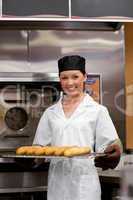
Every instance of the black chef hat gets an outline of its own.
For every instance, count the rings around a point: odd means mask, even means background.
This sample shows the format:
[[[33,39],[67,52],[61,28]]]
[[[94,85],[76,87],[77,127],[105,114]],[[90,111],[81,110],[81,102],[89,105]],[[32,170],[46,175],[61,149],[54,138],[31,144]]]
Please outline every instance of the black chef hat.
[[[78,55],[72,55],[70,56],[65,56],[62,58],[58,60],[59,75],[62,71],[75,70],[80,70],[84,75],[85,73],[85,58]]]

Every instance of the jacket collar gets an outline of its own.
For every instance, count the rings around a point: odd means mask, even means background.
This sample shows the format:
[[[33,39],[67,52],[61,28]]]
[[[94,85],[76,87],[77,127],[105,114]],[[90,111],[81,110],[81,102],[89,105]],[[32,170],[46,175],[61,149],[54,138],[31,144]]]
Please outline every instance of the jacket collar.
[[[85,94],[85,96],[83,100],[82,101],[80,106],[87,107],[85,106],[89,107],[87,106],[93,106],[97,104],[98,103],[94,101],[92,97],[88,94]],[[57,103],[51,107],[53,111],[55,111],[58,115],[58,113],[61,114],[63,112],[62,107],[62,98],[64,97],[61,97]]]
[[[94,100],[89,94],[85,94],[85,96],[82,103],[83,106],[88,106],[86,107],[90,106],[93,106],[97,104],[96,100],[95,102]]]

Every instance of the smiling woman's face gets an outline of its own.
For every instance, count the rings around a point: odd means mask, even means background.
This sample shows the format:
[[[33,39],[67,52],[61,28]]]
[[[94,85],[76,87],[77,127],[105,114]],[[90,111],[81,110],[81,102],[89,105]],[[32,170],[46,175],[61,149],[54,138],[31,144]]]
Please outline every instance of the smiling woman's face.
[[[81,71],[77,70],[67,70],[69,71],[64,71],[60,73],[60,80],[62,88],[65,93],[70,96],[77,96],[81,95],[82,92],[83,94],[84,86],[84,82],[86,79],[86,75],[84,75]]]

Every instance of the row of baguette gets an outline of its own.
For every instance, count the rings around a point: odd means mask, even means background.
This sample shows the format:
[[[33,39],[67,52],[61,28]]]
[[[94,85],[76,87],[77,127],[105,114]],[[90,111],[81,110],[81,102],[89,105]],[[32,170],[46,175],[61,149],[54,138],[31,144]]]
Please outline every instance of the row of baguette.
[[[90,147],[87,146],[87,147],[68,146],[60,146],[62,147],[56,146],[42,146],[44,147],[38,146],[22,146],[16,149],[16,154],[19,155],[25,155],[42,156],[64,156],[69,157],[81,155],[89,154],[91,151]]]

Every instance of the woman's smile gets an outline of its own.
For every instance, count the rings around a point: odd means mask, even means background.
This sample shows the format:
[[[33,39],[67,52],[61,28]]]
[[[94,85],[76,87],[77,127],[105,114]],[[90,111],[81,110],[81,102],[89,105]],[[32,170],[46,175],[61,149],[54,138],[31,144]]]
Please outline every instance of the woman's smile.
[[[71,96],[72,95],[81,95],[82,92],[83,94],[84,88],[84,82],[86,78],[86,75],[84,75],[78,70],[71,70],[69,71],[65,71],[61,72],[60,76],[60,80],[61,84],[63,90],[66,94]]]

